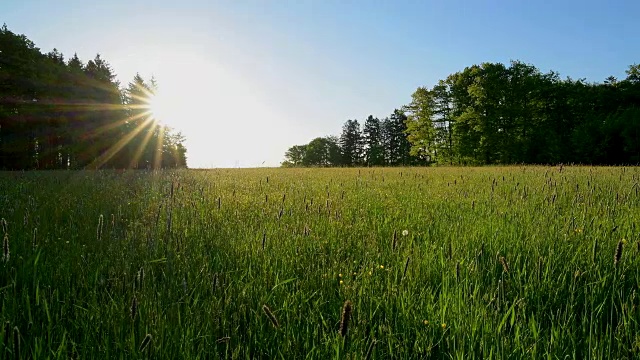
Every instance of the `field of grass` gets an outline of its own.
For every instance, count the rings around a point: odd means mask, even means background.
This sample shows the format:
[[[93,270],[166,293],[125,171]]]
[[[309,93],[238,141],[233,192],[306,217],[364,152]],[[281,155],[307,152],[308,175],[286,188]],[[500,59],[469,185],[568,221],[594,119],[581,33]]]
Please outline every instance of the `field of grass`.
[[[205,359],[227,358],[400,359],[636,358],[640,355],[639,270],[640,168],[542,167],[489,167],[483,168],[331,169],[260,169],[157,172],[68,172],[0,173],[0,237],[4,236],[0,278],[0,358]],[[352,305],[343,315],[346,300]]]

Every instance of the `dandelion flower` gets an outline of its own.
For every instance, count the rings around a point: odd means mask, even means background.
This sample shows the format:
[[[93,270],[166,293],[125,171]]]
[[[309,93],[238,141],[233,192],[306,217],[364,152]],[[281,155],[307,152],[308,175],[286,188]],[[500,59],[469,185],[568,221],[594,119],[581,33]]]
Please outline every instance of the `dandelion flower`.
[[[384,265],[380,265],[380,269],[384,269]]]
[[[370,272],[367,274],[372,275],[372,271],[368,271]]]
[[[446,329],[447,325],[446,323],[442,323],[442,325],[441,323],[442,329]]]
[[[429,321],[427,320],[423,320],[423,324],[425,325],[429,325]]]
[[[408,233],[408,229],[407,231],[406,229],[402,231],[402,236],[407,236],[409,232]]]
[[[343,284],[345,282],[342,280],[340,280],[339,284]]]
[[[337,275],[340,277],[342,277],[342,273],[341,273]]]

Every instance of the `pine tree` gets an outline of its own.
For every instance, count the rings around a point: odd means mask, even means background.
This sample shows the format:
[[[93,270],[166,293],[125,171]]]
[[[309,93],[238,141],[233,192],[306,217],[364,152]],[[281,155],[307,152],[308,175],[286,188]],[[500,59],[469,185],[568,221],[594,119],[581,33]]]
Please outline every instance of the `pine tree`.
[[[370,115],[365,121],[363,132],[363,141],[365,145],[364,152],[364,160],[368,166],[381,166],[385,164],[384,160],[384,148],[382,142],[382,132],[380,120]]]
[[[346,166],[356,166],[362,164],[363,150],[363,141],[360,126],[357,120],[347,120],[343,126],[342,133],[339,140],[339,143],[342,155],[342,163]]]

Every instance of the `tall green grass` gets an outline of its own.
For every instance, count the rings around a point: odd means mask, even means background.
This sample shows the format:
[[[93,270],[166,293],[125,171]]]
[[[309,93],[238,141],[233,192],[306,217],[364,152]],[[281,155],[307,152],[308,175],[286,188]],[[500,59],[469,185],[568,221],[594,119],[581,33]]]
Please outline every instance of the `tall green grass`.
[[[406,359],[637,358],[640,350],[639,271],[640,168],[544,167],[337,169],[267,169],[149,172],[45,172],[0,174],[0,218],[6,219],[6,241],[9,257],[0,263],[0,355],[6,358],[212,359],[221,358]]]

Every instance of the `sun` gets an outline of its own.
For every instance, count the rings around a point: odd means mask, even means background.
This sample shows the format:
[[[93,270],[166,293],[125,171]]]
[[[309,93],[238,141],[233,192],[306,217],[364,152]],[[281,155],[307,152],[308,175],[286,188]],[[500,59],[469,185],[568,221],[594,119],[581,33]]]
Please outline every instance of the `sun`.
[[[210,111],[206,108],[211,104],[188,90],[190,85],[178,82],[168,82],[167,84],[161,83],[158,87],[148,94],[147,103],[147,109],[156,124],[167,127],[182,132],[188,130],[194,130],[193,127],[197,125],[194,121],[203,118]]]
[[[148,104],[148,110],[152,116],[155,122],[161,125],[172,127],[174,127],[175,116],[178,111],[176,108],[177,106],[175,100],[165,95],[160,91],[156,91],[149,95]]]
[[[188,149],[190,166],[203,167],[231,167],[259,165],[269,158],[279,158],[284,151],[270,146],[266,143],[284,142],[287,136],[291,136],[294,127],[276,107],[269,95],[261,90],[261,82],[248,77],[241,68],[219,63],[213,55],[189,49],[174,50],[170,52],[158,54],[154,58],[163,59],[147,63],[146,74],[155,80],[149,84],[147,96],[142,101],[148,116],[154,125],[171,128],[173,134],[181,134],[185,139],[185,145]]]

